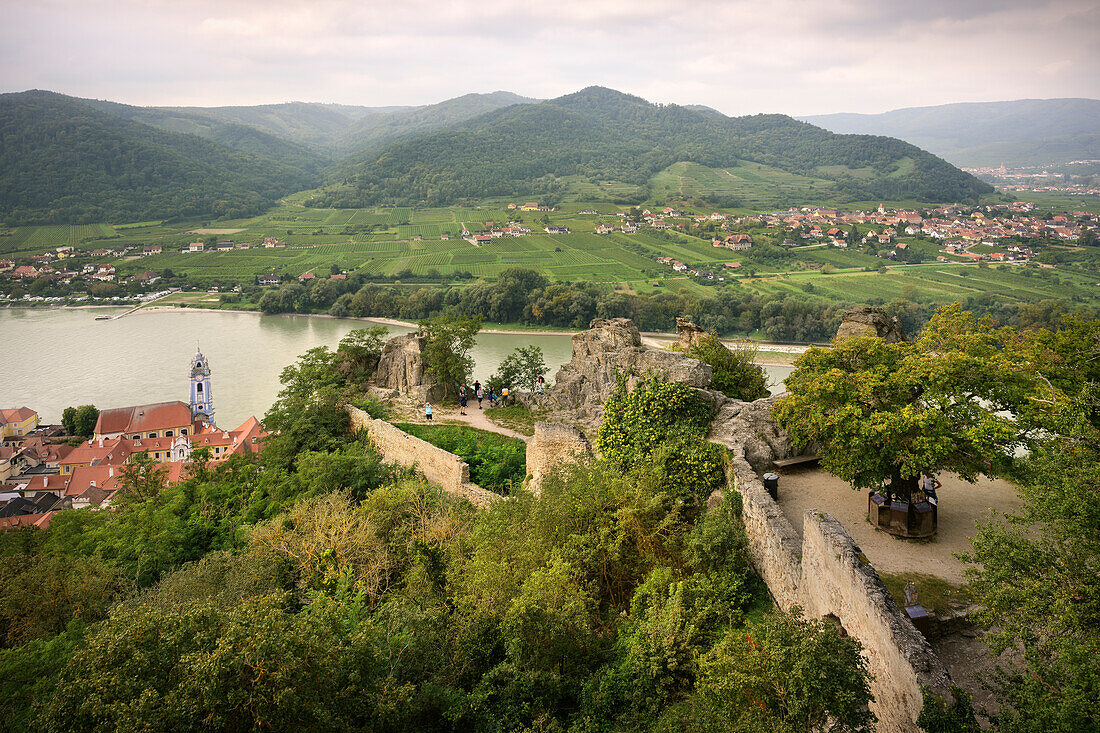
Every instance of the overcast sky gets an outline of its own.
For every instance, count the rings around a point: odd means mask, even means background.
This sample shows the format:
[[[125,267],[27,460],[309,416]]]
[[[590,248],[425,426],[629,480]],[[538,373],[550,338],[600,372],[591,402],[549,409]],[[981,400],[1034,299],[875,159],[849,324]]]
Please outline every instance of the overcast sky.
[[[0,90],[15,91],[38,88],[141,105],[246,105],[296,100],[377,106],[431,103],[466,93],[505,90],[545,99],[598,83],[660,102],[705,104],[731,115],[764,112],[807,114],[847,111],[866,112],[953,102],[1062,97],[1100,97],[1100,2],[1093,0],[845,0],[814,2],[795,0],[525,0],[315,0],[311,2],[279,0],[0,0]]]

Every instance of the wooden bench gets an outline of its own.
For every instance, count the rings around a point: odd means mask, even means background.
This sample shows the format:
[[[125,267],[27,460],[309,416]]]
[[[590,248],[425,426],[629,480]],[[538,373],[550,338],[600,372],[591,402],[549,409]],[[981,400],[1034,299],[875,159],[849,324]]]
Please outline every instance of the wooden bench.
[[[816,455],[804,455],[789,458],[776,460],[773,462],[776,468],[781,470],[799,466],[809,466],[815,464],[820,461],[820,456]]]

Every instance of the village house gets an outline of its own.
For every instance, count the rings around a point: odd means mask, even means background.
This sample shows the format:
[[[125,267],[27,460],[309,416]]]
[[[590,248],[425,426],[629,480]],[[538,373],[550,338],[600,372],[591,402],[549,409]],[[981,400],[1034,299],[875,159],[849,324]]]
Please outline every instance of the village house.
[[[258,278],[258,284],[262,286],[268,286],[279,285],[280,281],[280,276],[273,273],[262,275]]]
[[[205,244],[202,242],[193,242],[188,245],[187,251],[192,253],[197,252],[203,252],[205,248]]]

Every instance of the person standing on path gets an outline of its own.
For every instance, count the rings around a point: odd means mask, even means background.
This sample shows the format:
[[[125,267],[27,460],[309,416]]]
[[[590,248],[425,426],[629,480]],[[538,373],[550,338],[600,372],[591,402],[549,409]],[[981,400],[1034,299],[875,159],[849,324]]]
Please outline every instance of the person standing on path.
[[[476,397],[478,404],[478,409],[481,410],[482,408],[482,403],[484,392],[482,388],[479,383],[475,382]]]
[[[427,421],[432,422],[432,407],[429,403],[425,403],[425,416]]]
[[[467,397],[465,389],[460,392],[459,400],[460,406],[460,415],[466,415]]]
[[[545,380],[543,375],[539,373],[537,380],[537,390],[541,395],[544,391],[544,386]]]

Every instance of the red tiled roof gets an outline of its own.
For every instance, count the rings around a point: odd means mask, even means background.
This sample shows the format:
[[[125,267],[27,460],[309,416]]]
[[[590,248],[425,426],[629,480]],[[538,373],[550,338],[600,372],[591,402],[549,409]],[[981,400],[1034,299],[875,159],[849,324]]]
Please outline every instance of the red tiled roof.
[[[103,440],[90,440],[78,446],[60,461],[61,465],[76,465],[97,463],[112,453],[121,443],[121,437]]]
[[[14,408],[0,409],[0,420],[4,423],[10,423],[23,422],[36,414],[37,412],[25,406],[18,408]]]
[[[70,497],[81,496],[90,488],[98,488],[112,493],[118,487],[121,476],[120,467],[112,466],[86,466],[76,468],[68,478],[65,495]]]
[[[131,433],[162,430],[168,428],[190,426],[192,422],[191,410],[187,403],[180,401],[175,401],[104,410],[100,413],[95,429],[95,434]]]

